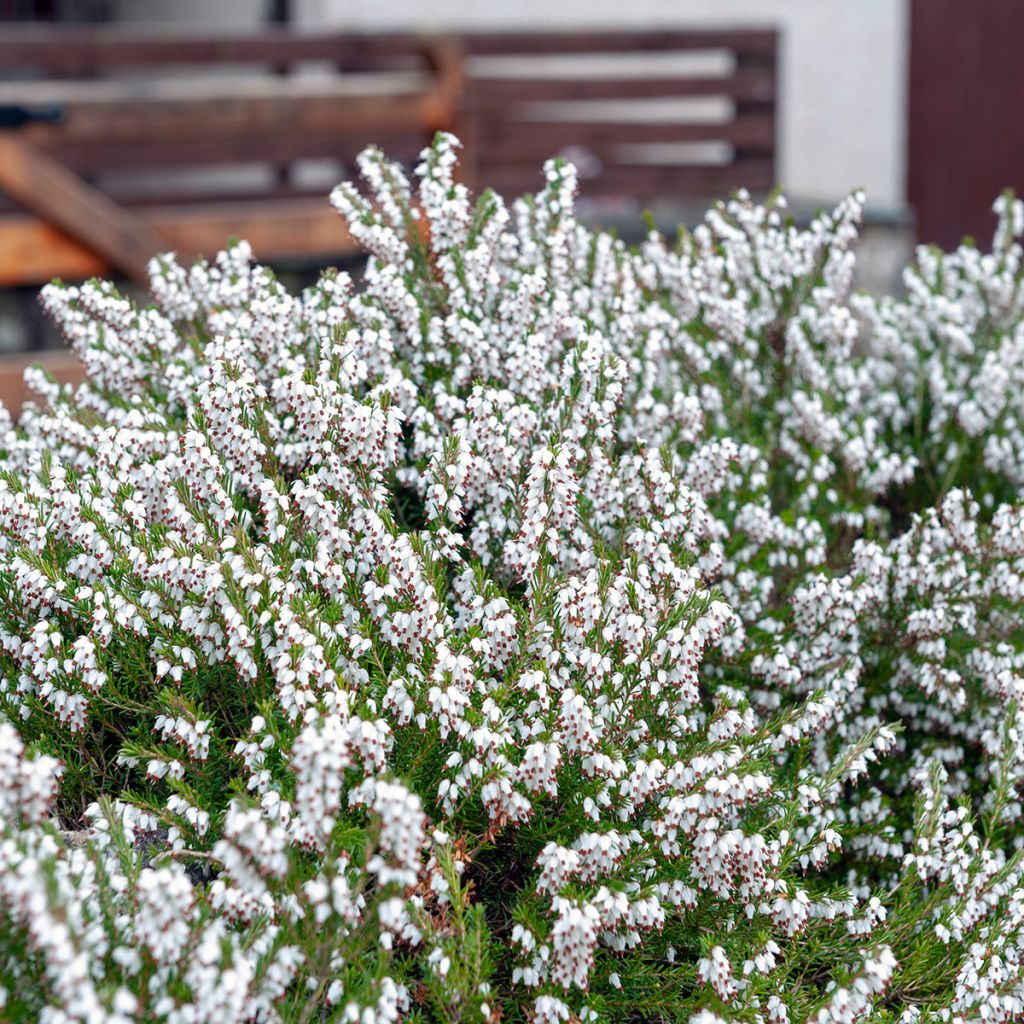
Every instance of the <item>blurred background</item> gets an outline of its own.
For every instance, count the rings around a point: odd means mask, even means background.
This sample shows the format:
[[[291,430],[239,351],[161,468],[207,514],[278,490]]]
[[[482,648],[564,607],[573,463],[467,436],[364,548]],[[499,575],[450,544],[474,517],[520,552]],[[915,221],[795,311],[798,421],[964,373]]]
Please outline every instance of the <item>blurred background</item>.
[[[452,130],[463,139],[465,180],[512,196],[539,188],[542,159],[563,152],[581,169],[581,211],[589,221],[639,238],[646,209],[666,231],[697,219],[709,202],[743,186],[760,197],[779,184],[799,220],[861,186],[868,195],[859,284],[873,290],[899,290],[899,270],[917,241],[950,247],[967,235],[986,245],[994,225],[990,203],[1002,189],[1024,185],[1024,64],[1017,55],[1024,32],[1024,2],[1006,0],[574,0],[0,0],[0,350],[35,354],[56,344],[36,310],[35,294],[44,281],[105,275],[138,285],[152,252],[171,249],[186,259],[215,253],[229,237],[247,237],[260,258],[301,282],[325,265],[354,263],[357,253],[325,199],[331,186],[353,173],[354,155],[369,141],[409,164],[436,129]],[[48,353],[58,374],[71,371]]]

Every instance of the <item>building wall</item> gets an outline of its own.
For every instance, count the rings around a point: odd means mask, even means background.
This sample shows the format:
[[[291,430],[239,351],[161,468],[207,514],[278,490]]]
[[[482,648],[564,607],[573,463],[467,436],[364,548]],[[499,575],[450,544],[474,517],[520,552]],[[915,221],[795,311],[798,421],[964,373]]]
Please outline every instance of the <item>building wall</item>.
[[[260,27],[265,23],[268,6],[267,0],[111,0],[112,20],[139,28],[149,25],[160,26],[207,26],[225,30],[240,30]]]
[[[780,180],[791,198],[802,203],[830,203],[856,187],[864,187],[875,214],[901,213],[905,204],[905,161],[908,0],[586,0],[305,0],[293,0],[294,17],[299,26],[376,30],[513,29],[528,30],[670,26],[773,26],[781,29]]]

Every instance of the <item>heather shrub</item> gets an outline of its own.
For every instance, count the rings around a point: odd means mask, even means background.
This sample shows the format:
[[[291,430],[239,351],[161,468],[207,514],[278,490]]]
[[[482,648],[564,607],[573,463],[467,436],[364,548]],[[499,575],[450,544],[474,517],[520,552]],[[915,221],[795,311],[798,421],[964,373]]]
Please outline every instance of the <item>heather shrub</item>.
[[[370,257],[361,282],[333,271],[295,297],[239,243],[210,263],[152,262],[153,306],[140,309],[103,282],[46,288],[42,300],[89,375],[73,389],[30,374],[38,399],[4,424],[0,481],[0,1008],[10,1021],[81,1022],[677,1022],[1017,1021],[1024,1012],[1024,721],[1024,335],[1020,201],[1002,198],[992,251],[919,252],[902,298],[877,300],[851,292],[860,195],[798,229],[779,197],[759,206],[741,193],[672,244],[653,232],[637,250],[576,221],[572,166],[549,162],[542,191],[509,207],[489,192],[474,202],[455,178],[455,140],[442,134],[424,154],[414,183],[373,149],[360,159],[364,190],[342,183],[330,198]]]

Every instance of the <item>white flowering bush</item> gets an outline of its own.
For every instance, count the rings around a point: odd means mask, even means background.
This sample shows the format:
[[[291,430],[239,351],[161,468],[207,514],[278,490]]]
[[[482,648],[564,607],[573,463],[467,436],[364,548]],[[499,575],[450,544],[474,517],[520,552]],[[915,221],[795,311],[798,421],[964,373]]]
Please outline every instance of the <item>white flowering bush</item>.
[[[573,167],[552,161],[541,193],[508,207],[490,192],[474,202],[454,177],[456,140],[443,135],[425,152],[414,183],[372,149],[360,159],[365,191],[343,183],[331,199],[370,256],[360,283],[334,271],[294,297],[239,243],[210,265],[152,262],[153,307],[138,308],[105,283],[47,287],[42,300],[88,374],[75,389],[30,375],[39,399],[3,424],[0,501],[0,1018],[54,1024],[309,1022],[637,1022],[1012,1022],[1024,1015],[1024,341],[1023,204],[1004,197],[992,251],[919,252],[901,300],[851,294],[860,195],[798,230],[778,198],[760,207],[741,193],[672,245],[654,233],[636,250],[575,220]]]

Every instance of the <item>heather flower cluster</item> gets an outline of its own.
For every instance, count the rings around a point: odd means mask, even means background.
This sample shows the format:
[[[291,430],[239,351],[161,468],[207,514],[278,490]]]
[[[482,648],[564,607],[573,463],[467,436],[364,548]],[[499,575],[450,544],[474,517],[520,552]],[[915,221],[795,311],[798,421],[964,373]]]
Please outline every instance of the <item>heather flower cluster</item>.
[[[330,199],[369,256],[360,281],[332,270],[300,295],[289,294],[243,243],[190,269],[163,255],[151,263],[153,306],[139,307],[102,282],[45,288],[42,301],[88,374],[74,389],[30,371],[36,401],[3,417],[0,451],[0,1018],[49,1024],[415,1022],[854,1024],[1007,1024],[1024,1016],[1024,270],[1024,203],[1001,198],[992,251],[919,252],[899,300],[852,292],[861,195],[797,228],[779,198],[759,206],[741,193],[672,244],[654,232],[636,250],[576,220],[572,165],[550,161],[541,192],[509,206],[489,191],[474,201],[457,178],[456,139],[439,134],[412,179],[373,149],[359,160],[364,187],[342,183]]]

